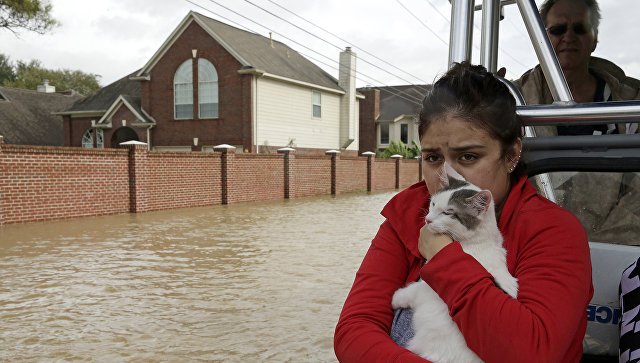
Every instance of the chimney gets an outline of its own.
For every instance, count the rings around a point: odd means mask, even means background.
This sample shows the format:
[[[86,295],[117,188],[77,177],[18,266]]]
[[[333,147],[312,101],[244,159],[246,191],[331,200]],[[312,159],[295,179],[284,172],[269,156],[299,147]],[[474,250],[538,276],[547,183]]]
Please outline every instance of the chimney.
[[[339,60],[339,80],[338,84],[345,92],[340,103],[340,145],[344,150],[351,145],[351,149],[358,150],[358,142],[352,145],[357,138],[358,132],[358,121],[356,117],[357,112],[356,107],[356,54],[351,51],[351,47],[346,47],[345,51],[341,52]]]
[[[38,92],[47,93],[55,93],[55,86],[51,86],[50,87],[49,82],[46,78],[43,82],[43,85],[39,85],[37,86],[37,90]]]

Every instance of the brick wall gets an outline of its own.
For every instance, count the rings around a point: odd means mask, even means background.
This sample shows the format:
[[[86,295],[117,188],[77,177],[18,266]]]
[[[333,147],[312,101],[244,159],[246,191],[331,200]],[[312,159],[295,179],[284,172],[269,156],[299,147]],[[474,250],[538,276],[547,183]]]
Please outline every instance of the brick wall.
[[[122,213],[129,211],[128,154],[126,150],[102,149],[98,150],[75,148],[1,145],[0,158],[0,224],[36,221],[95,215]]]
[[[357,191],[367,190],[367,159],[362,157],[356,158],[347,158],[341,157],[337,162],[337,193]]]
[[[295,197],[302,197],[314,195],[331,194],[331,157],[327,156],[304,156],[296,156],[295,169]]]
[[[371,174],[371,191],[395,189],[396,182],[396,160],[373,159],[369,170],[366,156],[355,157],[295,155],[294,151],[275,154],[234,154],[235,148],[213,152],[170,152],[148,151],[145,143],[134,143],[123,149],[87,149],[81,148],[2,145],[0,135],[0,225],[5,224],[89,216],[255,201],[329,194],[368,190],[367,179]],[[399,188],[404,188],[418,181],[418,163],[414,160],[399,160]]]
[[[221,204],[221,181],[220,177],[221,165],[220,153],[180,152],[173,152],[143,151],[142,153],[147,155],[146,181],[147,199],[145,211],[176,208]]]

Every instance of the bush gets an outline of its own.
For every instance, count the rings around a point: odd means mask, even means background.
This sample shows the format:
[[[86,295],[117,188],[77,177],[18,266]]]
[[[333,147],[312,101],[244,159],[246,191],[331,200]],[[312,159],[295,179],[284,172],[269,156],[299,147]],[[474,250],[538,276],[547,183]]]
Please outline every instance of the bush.
[[[412,142],[412,146],[409,146],[400,141],[399,142],[391,141],[390,145],[383,152],[377,151],[375,156],[378,158],[390,158],[391,156],[396,154],[401,155],[406,159],[412,159],[420,155],[421,151],[420,145],[414,140]]]

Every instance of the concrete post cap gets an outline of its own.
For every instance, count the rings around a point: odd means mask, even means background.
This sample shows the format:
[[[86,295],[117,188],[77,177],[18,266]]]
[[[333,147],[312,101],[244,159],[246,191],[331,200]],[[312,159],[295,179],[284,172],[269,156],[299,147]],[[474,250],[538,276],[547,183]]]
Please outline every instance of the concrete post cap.
[[[336,154],[340,154],[341,152],[337,150],[329,150],[324,153],[328,155]]]
[[[398,154],[393,154],[395,155],[391,155],[390,158],[395,159],[399,159],[403,158],[403,156]]]
[[[368,151],[366,152],[364,152],[360,155],[367,156],[374,156],[375,154],[374,152]]]
[[[278,153],[295,152],[295,149],[287,147],[283,148],[281,148],[277,150]]]
[[[148,144],[143,142],[137,141],[135,141],[131,140],[133,141],[128,141],[120,143],[120,145],[125,145],[123,146],[130,145],[146,145]]]
[[[237,149],[235,148],[237,147],[226,144],[222,144],[220,145],[214,146],[214,150],[217,149]]]

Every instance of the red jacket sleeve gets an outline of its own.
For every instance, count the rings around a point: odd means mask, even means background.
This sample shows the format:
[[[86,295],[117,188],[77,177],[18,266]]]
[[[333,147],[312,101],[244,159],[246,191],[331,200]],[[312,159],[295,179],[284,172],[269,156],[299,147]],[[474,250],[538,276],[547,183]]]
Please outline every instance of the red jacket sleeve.
[[[356,275],[354,283],[344,305],[334,336],[334,347],[337,358],[341,362],[426,362],[422,358],[399,346],[390,338],[389,333],[393,317],[393,311],[391,305],[392,295],[397,289],[404,286],[407,280],[411,262],[415,257],[411,256],[396,234],[389,222],[385,221],[373,241]]]
[[[444,248],[422,268],[421,276],[439,295],[448,305],[451,315],[465,337],[468,346],[486,362],[579,362],[582,349],[582,339],[586,325],[586,307],[593,293],[591,282],[591,268],[588,244],[585,232],[577,219],[564,210],[551,208],[523,214],[510,229],[512,233],[505,237],[510,269],[519,282],[518,299],[513,299],[494,285],[492,277],[474,258],[464,253],[459,243],[455,242]]]

